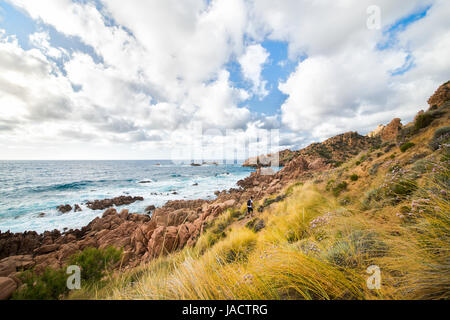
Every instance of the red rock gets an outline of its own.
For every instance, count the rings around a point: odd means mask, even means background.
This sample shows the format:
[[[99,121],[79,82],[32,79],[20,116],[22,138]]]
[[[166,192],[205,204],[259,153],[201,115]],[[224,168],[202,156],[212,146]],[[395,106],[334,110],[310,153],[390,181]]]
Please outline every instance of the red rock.
[[[117,210],[115,209],[110,209],[106,210],[103,214],[102,218],[104,218],[108,216],[115,215],[117,214]]]
[[[391,141],[395,140],[399,132],[402,128],[401,119],[397,118],[391,121],[382,131],[380,135],[383,142],[384,141]]]
[[[14,264],[10,263],[0,263],[0,277],[6,277],[16,272],[16,268]]]
[[[11,256],[4,259],[0,261],[0,266],[4,266],[5,269],[9,270],[14,267],[14,271],[16,270],[29,269],[35,266],[35,262],[32,256],[30,255],[21,255],[19,256]]]
[[[445,103],[450,100],[450,81],[449,81],[439,87],[436,92],[432,95],[428,101],[429,104],[431,108],[435,106],[439,107]]]
[[[35,250],[34,251],[35,254],[43,254],[50,253],[56,251],[59,247],[59,245],[57,244],[48,244],[50,245],[45,245],[40,247]]]
[[[0,300],[6,300],[10,298],[17,288],[17,285],[15,281],[10,278],[4,277],[0,277]]]
[[[60,261],[65,261],[70,257],[79,252],[79,245],[75,243],[69,243],[61,246],[60,250],[57,253],[57,259]]]
[[[110,208],[115,205],[117,207],[131,204],[137,201],[144,201],[144,198],[142,197],[121,196],[112,199],[108,199],[91,201],[87,202],[88,209],[89,208],[93,210],[103,210],[109,208]]]

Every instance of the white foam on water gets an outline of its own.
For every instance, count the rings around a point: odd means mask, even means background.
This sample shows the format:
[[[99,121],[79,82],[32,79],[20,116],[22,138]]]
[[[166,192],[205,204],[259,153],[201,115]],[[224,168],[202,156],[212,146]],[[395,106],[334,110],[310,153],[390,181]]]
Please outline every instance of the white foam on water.
[[[24,207],[31,208],[30,212],[12,217],[0,215],[0,231],[4,232],[9,231],[14,232],[35,231],[39,233],[46,231],[72,229],[79,229],[87,225],[97,217],[101,217],[104,210],[95,211],[86,207],[85,202],[89,200],[97,200],[125,195],[144,197],[145,201],[138,201],[130,205],[122,206],[116,210],[127,209],[132,213],[138,213],[145,214],[145,208],[150,205],[160,207],[170,200],[186,200],[205,199],[210,200],[215,198],[214,192],[237,187],[236,183],[250,174],[249,172],[228,173],[224,167],[224,172],[213,176],[185,176],[181,174],[177,174],[167,180],[159,181],[153,178],[144,178],[122,186],[118,185],[103,189],[101,185],[85,190],[67,190],[60,192],[60,202],[57,194],[52,194],[52,200],[47,200],[44,195],[38,200],[24,199],[22,203]],[[56,207],[67,203],[71,205],[79,204],[82,209],[81,212],[71,212],[64,214],[57,212]],[[46,206],[50,208],[44,211],[38,209]],[[41,212],[45,212],[45,216],[39,217]],[[142,185],[142,181],[152,181]]]

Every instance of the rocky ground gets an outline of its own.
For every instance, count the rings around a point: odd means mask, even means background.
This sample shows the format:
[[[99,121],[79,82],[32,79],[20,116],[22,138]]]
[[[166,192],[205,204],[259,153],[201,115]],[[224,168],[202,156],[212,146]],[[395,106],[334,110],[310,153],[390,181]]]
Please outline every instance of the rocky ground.
[[[403,131],[400,119],[394,119],[388,126],[380,126],[373,134],[362,136],[355,132],[351,132],[336,136],[321,143],[313,144],[299,151],[282,151],[282,156],[284,167],[281,171],[274,173],[261,166],[247,178],[238,182],[239,189],[233,189],[217,193],[217,199],[212,201],[201,200],[179,201],[171,201],[160,208],[151,208],[152,215],[133,214],[124,209],[120,212],[111,207],[131,203],[142,199],[129,197],[90,202],[87,205],[94,210],[106,210],[101,218],[96,218],[87,226],[79,230],[72,230],[62,233],[57,230],[40,234],[34,232],[16,233],[0,233],[0,299],[7,299],[21,284],[17,277],[18,272],[34,268],[35,272],[40,273],[48,267],[57,268],[63,267],[70,256],[88,247],[103,248],[111,246],[123,249],[122,268],[131,268],[145,263],[156,257],[173,252],[187,246],[193,246],[207,224],[229,208],[240,209],[250,197],[254,197],[255,202],[277,194],[284,188],[292,183],[308,179],[316,172],[333,168],[362,151],[377,147],[384,143],[402,143],[398,133]],[[430,110],[450,99],[450,83],[446,82],[430,99]],[[66,206],[61,206],[60,211],[72,211]]]

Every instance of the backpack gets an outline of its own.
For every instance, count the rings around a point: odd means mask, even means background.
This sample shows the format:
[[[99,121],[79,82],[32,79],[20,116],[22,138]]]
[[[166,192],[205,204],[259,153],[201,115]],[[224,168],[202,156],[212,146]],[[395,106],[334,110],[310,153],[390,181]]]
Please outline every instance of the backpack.
[[[252,200],[248,200],[247,205],[249,207],[253,206],[252,205]]]

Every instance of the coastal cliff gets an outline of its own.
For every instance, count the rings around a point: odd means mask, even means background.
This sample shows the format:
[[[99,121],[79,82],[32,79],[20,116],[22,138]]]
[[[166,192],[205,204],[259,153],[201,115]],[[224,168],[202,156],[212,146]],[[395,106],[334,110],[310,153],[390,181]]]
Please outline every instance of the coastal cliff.
[[[217,199],[213,200],[170,201],[160,208],[155,208],[151,216],[129,213],[127,209],[119,212],[113,208],[106,210],[101,218],[96,218],[87,226],[79,230],[70,230],[66,232],[53,231],[40,234],[29,232],[15,234],[8,232],[0,234],[0,278],[11,293],[22,286],[18,275],[24,270],[32,270],[39,274],[47,268],[57,269],[65,266],[71,256],[87,248],[98,248],[103,249],[112,246],[123,250],[121,261],[117,268],[123,271],[146,265],[157,259],[185,249],[203,245],[200,239],[226,214],[230,214],[231,221],[241,227],[252,223],[251,228],[258,224],[263,228],[267,225],[267,215],[257,218],[245,216],[245,203],[252,196],[260,214],[270,211],[274,204],[286,201],[293,193],[294,187],[309,183],[320,187],[338,197],[353,183],[360,194],[369,187],[380,168],[391,168],[396,162],[398,167],[411,165],[424,158],[434,157],[433,152],[442,152],[442,145],[448,144],[448,132],[437,138],[442,140],[436,150],[428,150],[428,143],[437,129],[449,125],[450,85],[447,81],[430,99],[430,108],[425,112],[420,112],[413,123],[405,126],[401,125],[400,119],[395,119],[388,125],[367,136],[362,136],[355,132],[349,132],[331,138],[321,143],[315,143],[301,150],[280,152],[280,157],[283,168],[279,172],[271,174],[257,161],[258,169],[247,178],[238,182],[239,189],[233,189],[217,193]],[[353,202],[352,197],[338,199],[344,204]],[[425,147],[419,151],[412,148],[422,142]],[[218,234],[222,237],[226,236],[226,225]],[[295,238],[288,243],[295,243],[300,240]],[[255,161],[250,159],[245,165],[249,165]],[[409,142],[410,148],[403,147]],[[323,223],[318,219],[317,224]],[[376,211],[370,212],[375,215]]]

